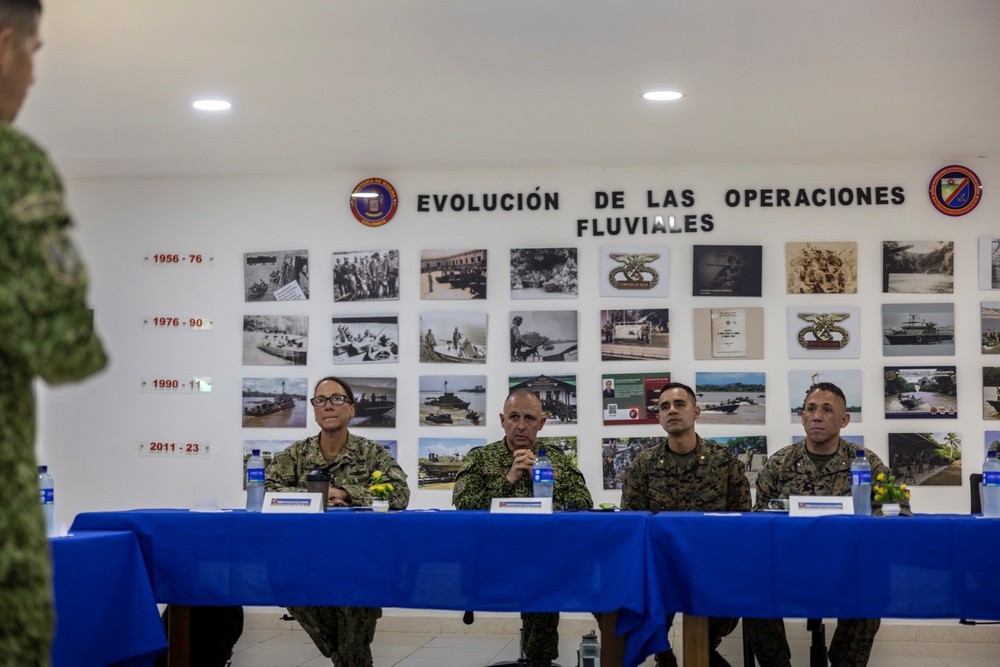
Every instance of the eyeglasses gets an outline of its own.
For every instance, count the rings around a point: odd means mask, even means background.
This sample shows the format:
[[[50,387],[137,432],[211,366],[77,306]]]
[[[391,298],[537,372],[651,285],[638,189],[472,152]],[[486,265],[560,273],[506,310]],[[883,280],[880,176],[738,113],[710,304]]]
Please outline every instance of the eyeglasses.
[[[335,405],[342,405],[349,402],[353,403],[345,394],[334,394],[330,396],[325,396],[319,395],[311,399],[310,402],[314,407],[321,407],[325,405],[329,402]]]

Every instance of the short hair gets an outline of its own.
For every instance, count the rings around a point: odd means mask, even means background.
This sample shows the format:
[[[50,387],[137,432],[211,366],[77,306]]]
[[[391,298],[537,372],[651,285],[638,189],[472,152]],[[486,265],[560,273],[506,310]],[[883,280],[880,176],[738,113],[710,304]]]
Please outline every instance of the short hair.
[[[679,382],[671,382],[664,385],[661,389],[658,395],[657,402],[665,391],[672,389],[683,389],[688,395],[692,402],[696,404],[697,400],[694,390],[689,386]]]
[[[541,406],[541,400],[537,393],[528,387],[519,387],[509,392],[504,401],[504,406],[513,398],[524,396],[525,397],[530,397],[538,401],[539,405]]]
[[[315,396],[320,384],[327,381],[334,381],[342,386],[348,399],[348,402],[353,405],[355,402],[353,391],[348,383],[344,380],[335,376],[326,376],[318,381],[315,386],[313,394]]]
[[[42,11],[41,0],[0,0],[0,29],[12,26],[15,30],[22,31],[28,29],[33,31],[35,27],[35,21]]]
[[[832,393],[840,398],[844,402],[845,408],[847,403],[845,393],[836,385],[829,382],[821,382],[811,385],[807,391],[803,403],[803,408],[804,408],[811,394],[816,391],[826,391]]]

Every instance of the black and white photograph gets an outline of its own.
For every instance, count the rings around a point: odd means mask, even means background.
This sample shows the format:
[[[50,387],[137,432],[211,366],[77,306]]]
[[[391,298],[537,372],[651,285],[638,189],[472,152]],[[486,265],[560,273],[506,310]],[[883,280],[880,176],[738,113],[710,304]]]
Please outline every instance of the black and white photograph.
[[[859,358],[861,346],[860,308],[856,306],[841,306],[833,307],[812,305],[814,306],[790,306],[787,310],[788,358]]]
[[[638,298],[647,297],[669,298],[670,276],[669,246],[601,246],[599,257],[599,296],[614,296]]]
[[[897,483],[909,486],[962,486],[963,482],[961,452],[962,436],[957,432],[925,432],[923,433],[888,433],[888,465]]]
[[[786,288],[788,294],[857,294],[857,242],[786,242]]]
[[[420,298],[424,300],[454,300],[487,299],[487,249],[452,249],[450,250],[421,250],[421,271]]]
[[[669,310],[665,308],[658,309],[601,310],[601,360],[646,360],[650,359],[665,360],[670,358]]]
[[[603,489],[608,490],[621,490],[624,471],[632,462],[638,454],[647,449],[666,443],[667,438],[663,436],[655,436],[653,437],[641,437],[607,438],[602,439],[602,471]]]
[[[420,437],[418,444],[418,474],[417,485],[419,489],[453,491],[455,477],[464,464],[465,457],[471,449],[487,445],[487,440],[482,438],[442,437]]]
[[[883,355],[888,356],[954,356],[955,350],[954,303],[911,303],[909,304],[882,304]]]
[[[981,303],[981,352],[984,354],[1000,354],[1000,302],[994,301],[985,301]]]
[[[926,418],[931,419],[957,419],[958,413],[956,366],[917,367],[885,366],[884,371],[884,410],[886,419]]]
[[[980,290],[1000,290],[1000,238],[994,237],[980,237],[978,247],[978,286]]]
[[[243,365],[248,366],[303,366],[307,365],[308,339],[308,316],[276,315],[245,315],[243,321]]]
[[[307,378],[242,378],[242,426],[248,428],[301,428],[307,425],[307,413],[311,408],[308,402]]]
[[[512,362],[555,361],[576,361],[578,353],[578,340],[577,311],[552,311],[511,311],[510,316],[510,353]]]
[[[764,434],[755,436],[720,436],[704,437],[707,441],[730,449],[740,462],[746,465],[746,476],[752,489],[755,488],[757,476],[767,460],[767,438]]]
[[[789,370],[789,396],[791,423],[800,424],[805,398],[814,385],[825,382],[834,384],[840,388],[844,393],[846,401],[846,410],[850,417],[850,423],[855,424],[863,422],[862,400],[861,369],[827,369],[825,370]]]
[[[246,302],[307,300],[309,296],[309,281],[308,250],[268,251],[244,254],[244,285]]]
[[[399,299],[399,262],[398,251],[393,249],[385,249],[370,251],[349,251],[333,253],[333,293],[335,302],[393,300]]]
[[[988,420],[1000,420],[1000,367],[983,367],[982,372],[982,389],[983,419]]]
[[[577,248],[536,248],[534,249],[511,249],[510,283],[512,299],[578,298],[578,277]]]
[[[714,296],[759,297],[762,293],[762,246],[694,245],[693,250],[693,275],[692,296]]]
[[[349,420],[349,427],[396,427],[397,382],[395,377],[345,377],[344,380],[348,382],[354,395],[355,405],[355,415]]]
[[[487,355],[487,329],[488,317],[485,312],[422,312],[420,316],[419,361],[425,362],[486,364]]]
[[[526,388],[535,393],[541,401],[543,413],[548,424],[577,424],[577,383],[575,375],[545,375],[513,375],[509,377],[508,386],[508,391],[511,392],[517,389]]]
[[[954,293],[954,243],[950,241],[882,241],[882,293],[917,293],[921,294]]]
[[[486,388],[487,381],[485,375],[421,375],[419,379],[419,421],[421,426],[486,426],[488,421],[487,415]]]
[[[333,364],[382,363],[394,363],[399,361],[399,337],[398,316],[394,314],[364,314],[360,315],[341,315],[332,317],[333,337]]]

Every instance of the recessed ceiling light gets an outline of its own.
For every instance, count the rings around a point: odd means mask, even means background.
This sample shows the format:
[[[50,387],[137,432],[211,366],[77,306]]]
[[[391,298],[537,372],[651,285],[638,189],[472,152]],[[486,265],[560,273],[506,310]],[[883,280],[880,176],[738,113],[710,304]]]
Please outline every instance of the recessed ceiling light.
[[[652,91],[644,93],[642,97],[647,100],[654,101],[670,101],[679,99],[685,96],[681,92],[665,90],[660,90],[658,91]]]
[[[230,102],[222,100],[200,100],[195,102],[191,105],[196,109],[208,111],[220,111],[229,109],[232,106]]]

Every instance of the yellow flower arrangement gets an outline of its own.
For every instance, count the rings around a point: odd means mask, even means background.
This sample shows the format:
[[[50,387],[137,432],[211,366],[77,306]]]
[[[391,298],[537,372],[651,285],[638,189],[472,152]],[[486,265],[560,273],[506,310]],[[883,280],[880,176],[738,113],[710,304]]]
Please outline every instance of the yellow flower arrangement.
[[[371,483],[369,490],[373,497],[382,500],[388,500],[390,494],[394,488],[391,483],[381,481],[385,474],[376,469],[371,475],[370,479]]]
[[[899,503],[910,498],[910,492],[905,484],[896,485],[894,476],[887,476],[883,473],[876,475],[876,484],[874,485],[875,501],[883,503]]]

